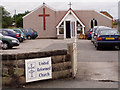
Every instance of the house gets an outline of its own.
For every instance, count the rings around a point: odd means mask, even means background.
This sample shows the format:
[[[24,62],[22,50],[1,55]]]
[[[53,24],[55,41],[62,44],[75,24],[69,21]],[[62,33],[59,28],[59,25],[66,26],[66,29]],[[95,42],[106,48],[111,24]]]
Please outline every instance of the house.
[[[90,28],[93,28],[95,26],[105,26],[112,27],[112,23],[113,19],[111,17],[108,13],[106,14],[98,12],[94,10],[73,10],[70,6],[69,10],[65,11],[57,11],[53,9],[44,3],[40,7],[32,11],[28,14],[23,17],[23,28],[31,28],[37,31],[38,33],[38,38],[64,38],[62,39],[68,38],[72,38],[76,37],[80,38],[80,35],[87,35],[88,32]]]

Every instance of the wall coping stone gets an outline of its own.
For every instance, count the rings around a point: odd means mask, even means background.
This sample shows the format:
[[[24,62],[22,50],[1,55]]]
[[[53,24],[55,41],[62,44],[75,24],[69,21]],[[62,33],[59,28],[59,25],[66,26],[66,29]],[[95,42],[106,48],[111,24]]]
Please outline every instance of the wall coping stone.
[[[49,51],[37,52],[33,52],[23,53],[9,54],[5,53],[7,54],[2,54],[1,57],[2,55],[2,60],[14,60],[27,59],[40,58],[53,56],[60,55],[67,55],[67,50],[65,49],[61,50],[55,50]]]

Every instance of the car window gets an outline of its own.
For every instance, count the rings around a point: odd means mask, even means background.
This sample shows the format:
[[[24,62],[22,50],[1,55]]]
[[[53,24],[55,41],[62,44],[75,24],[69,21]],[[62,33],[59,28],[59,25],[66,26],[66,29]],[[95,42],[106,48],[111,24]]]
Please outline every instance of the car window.
[[[102,30],[100,33],[100,35],[119,35],[119,34],[118,30]]]
[[[8,31],[12,34],[15,34],[17,32],[13,31]]]
[[[3,30],[2,33],[2,34],[7,35],[8,35],[8,32]]]
[[[100,28],[96,28],[95,31],[96,34],[97,32],[99,29]]]
[[[29,32],[28,28],[27,30],[26,28],[26,32]]]

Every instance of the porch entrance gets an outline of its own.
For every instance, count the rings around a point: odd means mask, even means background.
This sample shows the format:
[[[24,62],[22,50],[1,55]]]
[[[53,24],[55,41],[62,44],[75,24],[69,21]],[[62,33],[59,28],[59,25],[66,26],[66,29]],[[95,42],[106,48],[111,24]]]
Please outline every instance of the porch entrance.
[[[70,25],[70,21],[66,21],[66,38],[71,38],[71,30]]]

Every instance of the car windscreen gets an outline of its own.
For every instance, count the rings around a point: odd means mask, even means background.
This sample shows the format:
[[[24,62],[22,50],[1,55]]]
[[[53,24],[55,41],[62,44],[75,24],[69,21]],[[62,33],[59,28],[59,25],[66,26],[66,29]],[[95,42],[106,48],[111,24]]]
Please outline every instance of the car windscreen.
[[[29,29],[33,34],[34,30],[32,29]]]
[[[119,34],[118,30],[101,30],[99,34],[102,35],[119,35]]]
[[[27,32],[34,32],[30,29],[25,29],[25,32],[29,33]]]
[[[33,29],[32,30],[33,32],[37,32]]]
[[[21,32],[17,30],[13,30],[16,31],[14,32],[21,33]]]

